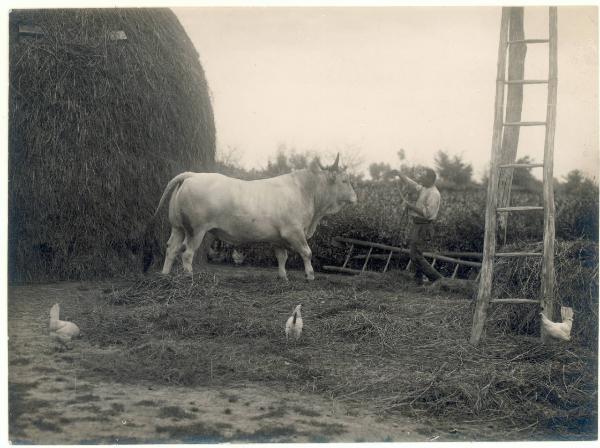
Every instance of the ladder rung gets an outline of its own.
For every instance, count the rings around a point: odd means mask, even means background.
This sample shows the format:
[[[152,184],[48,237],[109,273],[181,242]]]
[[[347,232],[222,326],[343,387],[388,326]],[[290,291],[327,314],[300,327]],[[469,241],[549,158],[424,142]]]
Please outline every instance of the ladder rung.
[[[513,207],[501,207],[497,208],[497,212],[502,212],[521,211],[542,210],[545,208],[542,206],[515,206]]]
[[[492,298],[491,303],[506,303],[511,304],[509,303],[518,304],[537,304],[541,303],[537,300],[529,299],[509,298],[506,298],[508,299],[493,299]]]
[[[540,79],[532,79],[528,80],[523,79],[519,80],[510,80],[504,81],[506,85],[507,84],[515,84],[519,85],[528,84],[546,84],[550,81],[546,80]]]
[[[499,168],[531,168],[542,167],[545,165],[542,163],[529,164],[525,163],[515,163],[511,164],[507,164],[499,165]]]
[[[539,252],[499,252],[494,255],[497,257],[519,257],[538,256],[542,256],[543,254]]]
[[[517,40],[507,41],[507,45],[514,44],[521,44],[526,43],[524,44],[543,43],[548,43],[550,39],[520,39],[522,40]]]
[[[543,126],[547,125],[545,121],[532,121],[530,122],[507,122],[503,123],[503,126]]]

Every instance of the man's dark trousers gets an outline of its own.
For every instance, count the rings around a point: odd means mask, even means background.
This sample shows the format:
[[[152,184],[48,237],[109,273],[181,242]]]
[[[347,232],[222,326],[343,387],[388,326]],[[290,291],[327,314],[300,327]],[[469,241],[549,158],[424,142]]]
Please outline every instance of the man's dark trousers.
[[[433,232],[433,223],[415,218],[414,219],[410,235],[409,245],[410,253],[410,258],[415,270],[415,280],[418,284],[422,284],[423,280],[423,274],[432,282],[443,277],[427,262],[423,255],[423,250],[425,246],[431,239]]]

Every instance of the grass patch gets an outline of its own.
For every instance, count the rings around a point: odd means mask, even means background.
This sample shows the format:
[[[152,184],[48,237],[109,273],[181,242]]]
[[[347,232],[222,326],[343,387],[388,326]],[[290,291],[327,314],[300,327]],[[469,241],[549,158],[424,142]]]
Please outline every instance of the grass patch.
[[[318,277],[315,282],[277,282],[272,272],[253,271],[243,276],[226,272],[198,274],[191,278],[152,276],[106,298],[106,303],[79,316],[83,326],[96,329],[88,336],[91,343],[101,347],[116,346],[119,350],[85,356],[87,367],[109,378],[127,382],[144,380],[188,386],[229,386],[243,382],[282,386],[301,392],[314,392],[381,413],[398,413],[420,419],[437,419],[454,422],[489,422],[501,429],[528,428],[514,437],[535,432],[546,434],[596,435],[596,428],[580,423],[597,419],[597,353],[585,346],[574,344],[541,345],[537,339],[519,336],[490,318],[486,336],[477,348],[468,344],[474,303],[450,292],[407,286],[401,276],[357,277]],[[299,303],[303,304],[304,332],[298,344],[286,344],[283,328],[290,311]]]
[[[91,384],[78,384],[76,385],[70,386],[65,389],[70,390],[72,390],[80,392],[89,392],[95,389],[94,388]]]
[[[233,439],[245,442],[255,442],[259,443],[276,442],[285,442],[292,436],[301,434],[295,427],[288,425],[266,425],[251,433],[237,431]]]
[[[79,422],[107,422],[111,420],[105,414],[101,413],[98,414],[93,416],[85,416],[74,419],[74,421]]]
[[[11,361],[10,360],[10,365],[16,366],[17,365],[29,365],[31,362],[31,358],[25,357],[18,357]]]
[[[285,405],[284,406],[274,407],[269,407],[269,411],[265,413],[251,418],[254,420],[262,420],[268,418],[280,418],[286,415],[287,413],[287,409]]]
[[[9,382],[8,387],[8,406],[9,428],[9,433],[11,438],[16,436],[19,437],[24,435],[24,420],[22,417],[25,415],[29,415],[37,409],[32,403],[33,400],[28,400],[29,391],[37,387],[39,382],[25,383],[19,383]]]
[[[187,443],[222,443],[228,441],[221,430],[232,426],[224,423],[210,424],[202,422],[195,422],[187,425],[158,425],[155,430],[159,433],[165,433],[169,438],[182,440]]]
[[[46,392],[55,394],[60,393],[64,391],[64,389],[59,388],[55,387],[52,387],[46,390],[48,391]]]
[[[86,411],[92,413],[99,413],[101,412],[101,408],[97,405],[95,405],[91,404],[93,405],[89,405],[77,406],[77,408],[81,411]]]
[[[62,432],[62,429],[56,424],[40,418],[39,418],[32,421],[32,424],[37,428],[44,431],[57,432]]]
[[[108,416],[116,416],[121,414],[125,409],[124,405],[120,403],[111,403],[110,408],[110,409],[102,411],[102,414]]]
[[[135,405],[140,406],[155,407],[159,405],[160,404],[156,401],[152,400],[142,400],[140,401],[135,403]]]
[[[312,420],[308,422],[311,426],[319,428],[325,436],[331,436],[338,435],[342,434],[346,432],[344,425],[337,423],[329,423],[321,422],[316,420]]]
[[[79,395],[77,396],[73,399],[68,401],[67,404],[71,404],[86,403],[100,401],[101,399],[99,396],[91,394],[87,394],[83,395]]]
[[[309,409],[299,406],[294,406],[290,408],[295,412],[301,415],[309,417],[318,417],[322,414],[318,412],[311,409]]]
[[[40,373],[46,374],[53,373],[57,372],[57,369],[51,367],[43,366],[36,366],[31,369],[33,370]]]
[[[186,411],[178,406],[165,406],[160,409],[158,415],[159,418],[187,419],[192,419],[196,418],[194,415]]]
[[[144,443],[140,439],[133,437],[127,437],[112,435],[113,436],[108,436],[91,439],[85,439],[77,443],[84,445],[97,445],[104,444],[102,445],[113,444],[119,444],[124,445],[139,444]]]

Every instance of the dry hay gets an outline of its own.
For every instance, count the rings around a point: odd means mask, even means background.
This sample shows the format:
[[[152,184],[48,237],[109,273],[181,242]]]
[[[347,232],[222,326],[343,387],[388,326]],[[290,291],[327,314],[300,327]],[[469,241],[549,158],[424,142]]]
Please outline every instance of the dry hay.
[[[556,240],[555,245],[555,305],[554,316],[556,321],[560,319],[558,311],[560,305],[572,307],[575,314],[571,337],[581,344],[593,348],[597,346],[598,324],[598,244],[587,240],[564,241]],[[524,257],[526,258],[499,259],[495,267],[492,291],[495,297],[515,297],[533,299],[539,299],[541,288],[541,271],[542,257]],[[539,305],[496,305],[488,320],[508,331],[524,334],[539,334]],[[524,246],[507,247],[506,250],[541,251],[541,244],[531,244]]]
[[[205,273],[190,278],[151,276],[126,289],[106,294],[97,307],[77,317],[85,327],[94,329],[88,336],[92,344],[112,348],[109,355],[87,354],[83,365],[99,374],[121,381],[149,381],[186,385],[230,385],[254,382],[325,395],[382,413],[400,413],[422,419],[433,419],[449,424],[476,422],[510,430],[513,437],[555,436],[590,438],[595,433],[597,360],[595,352],[572,344],[544,346],[536,339],[504,335],[492,326],[482,344],[477,349],[468,344],[474,302],[440,295],[432,299],[428,289],[417,290],[388,275],[374,278],[320,276],[314,283],[276,281],[274,272],[241,275]],[[286,344],[283,329],[287,318],[296,304],[303,304],[304,332],[299,344]]]
[[[168,9],[140,9],[13,10],[10,15],[10,48],[9,245],[10,276],[13,281],[96,277],[119,274],[140,268],[135,256],[141,233],[167,182],[173,175],[185,170],[202,171],[214,162],[215,134],[213,114],[207,83],[195,49],[174,14]],[[112,40],[113,32],[125,32],[126,40]],[[29,34],[19,32],[24,26],[35,27]],[[164,228],[160,230],[161,237],[168,232]]]

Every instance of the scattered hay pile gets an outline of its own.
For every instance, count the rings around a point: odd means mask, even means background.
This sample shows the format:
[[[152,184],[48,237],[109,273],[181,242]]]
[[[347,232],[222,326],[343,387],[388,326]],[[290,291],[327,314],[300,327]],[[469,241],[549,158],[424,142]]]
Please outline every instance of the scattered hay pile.
[[[185,170],[203,171],[214,162],[215,134],[213,114],[207,83],[195,49],[173,13],[168,9],[125,9],[13,10],[10,15],[9,200],[9,256],[10,278],[14,281],[95,277],[122,273],[139,267],[134,255],[138,248],[138,238],[167,181],[174,175]],[[160,228],[161,236],[168,232]]]
[[[557,240],[555,244],[555,295],[557,306],[555,316],[558,320],[560,315],[557,311],[561,305],[573,307],[575,315],[571,336],[576,341],[591,348],[598,347],[598,244],[585,240],[565,241]],[[527,257],[525,258],[499,259],[495,268],[493,290],[497,297],[514,297],[539,299],[542,257]],[[497,305],[488,319],[508,331],[526,334],[539,334],[539,305]],[[518,250],[533,251],[541,251],[541,245],[532,245]]]
[[[536,339],[501,335],[493,327],[480,347],[474,348],[468,344],[473,308],[471,300],[426,296],[392,278],[320,277],[313,283],[276,281],[274,272],[247,274],[243,277],[225,273],[201,274],[193,279],[148,277],[128,289],[109,293],[99,305],[78,317],[84,327],[95,329],[89,333],[90,342],[101,347],[113,347],[109,355],[86,355],[86,367],[110,378],[125,381],[146,380],[185,385],[228,385],[255,382],[334,397],[383,413],[397,412],[423,419],[439,419],[440,424],[457,424],[475,421],[512,431],[508,438],[559,436],[589,438],[595,434],[597,360],[595,352],[573,345],[542,346]],[[297,303],[303,304],[304,332],[300,343],[286,345],[284,334],[285,321]]]

